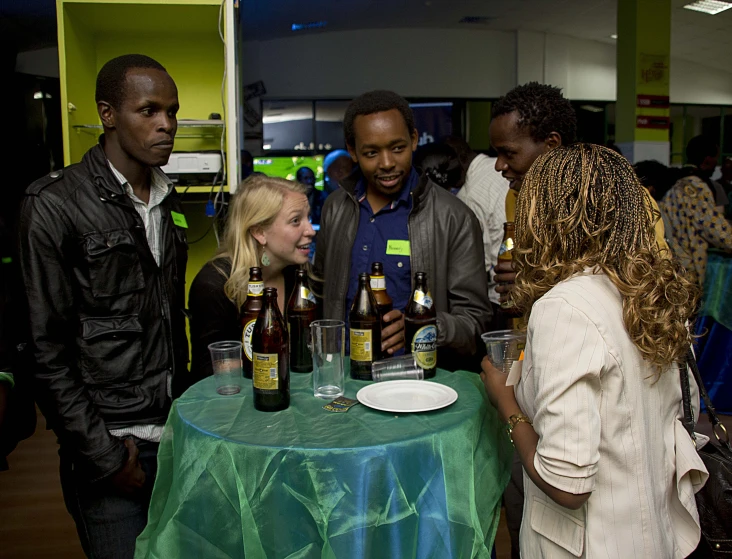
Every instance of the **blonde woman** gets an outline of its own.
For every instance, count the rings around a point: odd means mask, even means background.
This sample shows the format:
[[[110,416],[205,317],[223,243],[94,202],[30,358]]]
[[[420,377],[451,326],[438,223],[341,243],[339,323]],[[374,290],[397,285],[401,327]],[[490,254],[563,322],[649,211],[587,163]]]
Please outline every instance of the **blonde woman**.
[[[524,510],[520,539],[521,555],[530,559],[585,557],[615,559],[684,558],[695,549],[700,533],[694,495],[706,479],[707,473],[679,419],[684,415],[677,363],[682,363],[690,341],[685,324],[697,304],[697,287],[688,281],[676,263],[659,253],[651,217],[644,203],[644,192],[627,160],[611,150],[587,143],[558,148],[538,158],[526,175],[518,200],[516,223],[516,255],[517,279],[513,298],[528,320],[525,356],[507,377],[484,360],[482,377],[490,398],[505,421],[524,469]]]
[[[265,287],[277,287],[279,308],[283,313],[293,287],[296,267],[307,263],[311,243],[315,234],[309,220],[309,206],[304,186],[296,182],[265,176],[253,176],[242,183],[231,202],[223,243],[219,253],[201,269],[192,283],[189,296],[189,309],[191,313],[192,376],[198,380],[213,373],[207,345],[217,341],[242,339],[242,326],[239,319],[239,309],[247,297],[250,266],[261,266]]]

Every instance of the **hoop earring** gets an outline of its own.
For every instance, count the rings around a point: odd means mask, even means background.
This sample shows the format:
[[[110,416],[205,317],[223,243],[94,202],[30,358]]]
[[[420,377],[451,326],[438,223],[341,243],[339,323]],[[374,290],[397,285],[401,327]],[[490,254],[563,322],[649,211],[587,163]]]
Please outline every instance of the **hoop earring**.
[[[264,250],[262,251],[261,262],[262,266],[266,267],[270,266],[271,262],[266,252]]]

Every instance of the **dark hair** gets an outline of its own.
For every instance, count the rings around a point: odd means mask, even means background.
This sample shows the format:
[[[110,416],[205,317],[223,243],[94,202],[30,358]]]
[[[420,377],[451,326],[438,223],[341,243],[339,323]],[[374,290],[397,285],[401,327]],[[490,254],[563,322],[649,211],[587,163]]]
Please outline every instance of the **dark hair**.
[[[464,182],[463,177],[464,172],[459,160],[459,156],[451,146],[445,143],[430,143],[419,147],[416,151],[413,158],[413,165],[419,169],[431,180],[439,186],[448,190],[460,185]]]
[[[477,155],[464,138],[457,136],[446,136],[440,140],[440,142],[446,144],[454,150],[461,165],[466,173],[468,168],[476,156]]]
[[[566,146],[576,142],[577,125],[576,114],[569,100],[563,97],[560,88],[535,82],[532,82],[516,87],[493,104],[492,114],[493,118],[514,112],[518,112],[518,126],[528,127],[530,136],[536,141],[544,141],[551,132],[556,132],[561,136],[562,144]]]
[[[404,119],[410,134],[416,130],[413,113],[407,101],[399,95],[391,91],[381,90],[377,90],[362,94],[351,102],[346,110],[344,118],[344,132],[346,144],[351,147],[355,147],[354,121],[357,116],[375,114],[373,113],[384,112],[395,109],[401,113]]]
[[[145,55],[137,54],[130,54],[117,57],[106,62],[97,75],[95,99],[98,104],[101,101],[108,103],[113,107],[119,107],[124,99],[125,91],[125,83],[127,72],[133,69],[154,69],[167,72],[165,68],[157,61]]]
[[[686,156],[688,162],[695,166],[700,166],[706,157],[715,157],[718,153],[718,144],[715,139],[704,135],[700,135],[692,138],[688,143],[686,149]]]
[[[667,166],[655,160],[647,160],[638,162],[634,165],[634,169],[642,185],[647,188],[653,187],[653,197],[657,200],[661,200],[668,190],[672,187],[675,182],[675,174],[669,170]]]
[[[306,170],[312,173],[314,177],[315,176],[315,172],[310,168],[306,166],[305,166],[298,168],[296,172],[296,180],[300,183]]]

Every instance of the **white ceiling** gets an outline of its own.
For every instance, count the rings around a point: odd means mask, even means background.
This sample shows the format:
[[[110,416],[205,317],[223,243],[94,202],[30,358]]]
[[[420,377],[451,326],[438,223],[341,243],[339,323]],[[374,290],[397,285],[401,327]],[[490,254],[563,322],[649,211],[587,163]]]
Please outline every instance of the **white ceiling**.
[[[617,0],[307,0],[242,0],[244,40],[292,36],[296,33],[318,33],[358,29],[421,27],[504,30],[526,30],[565,35],[608,43],[615,43],[609,36],[616,32]],[[732,9],[713,16],[681,8],[691,0],[672,0],[672,56],[702,65],[732,73]],[[326,20],[328,25],[322,29],[291,32],[292,23],[305,23]],[[467,24],[458,22],[466,16],[489,18],[486,22]]]

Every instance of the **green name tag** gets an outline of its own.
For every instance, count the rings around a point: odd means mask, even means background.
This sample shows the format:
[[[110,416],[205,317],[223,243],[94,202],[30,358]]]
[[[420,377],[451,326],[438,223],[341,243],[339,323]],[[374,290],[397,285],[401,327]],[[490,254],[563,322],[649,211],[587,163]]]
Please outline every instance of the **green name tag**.
[[[386,255],[410,256],[410,241],[406,240],[388,240],[387,242]]]
[[[171,211],[172,218],[175,225],[185,229],[189,228],[185,217],[183,214],[173,211]]]

